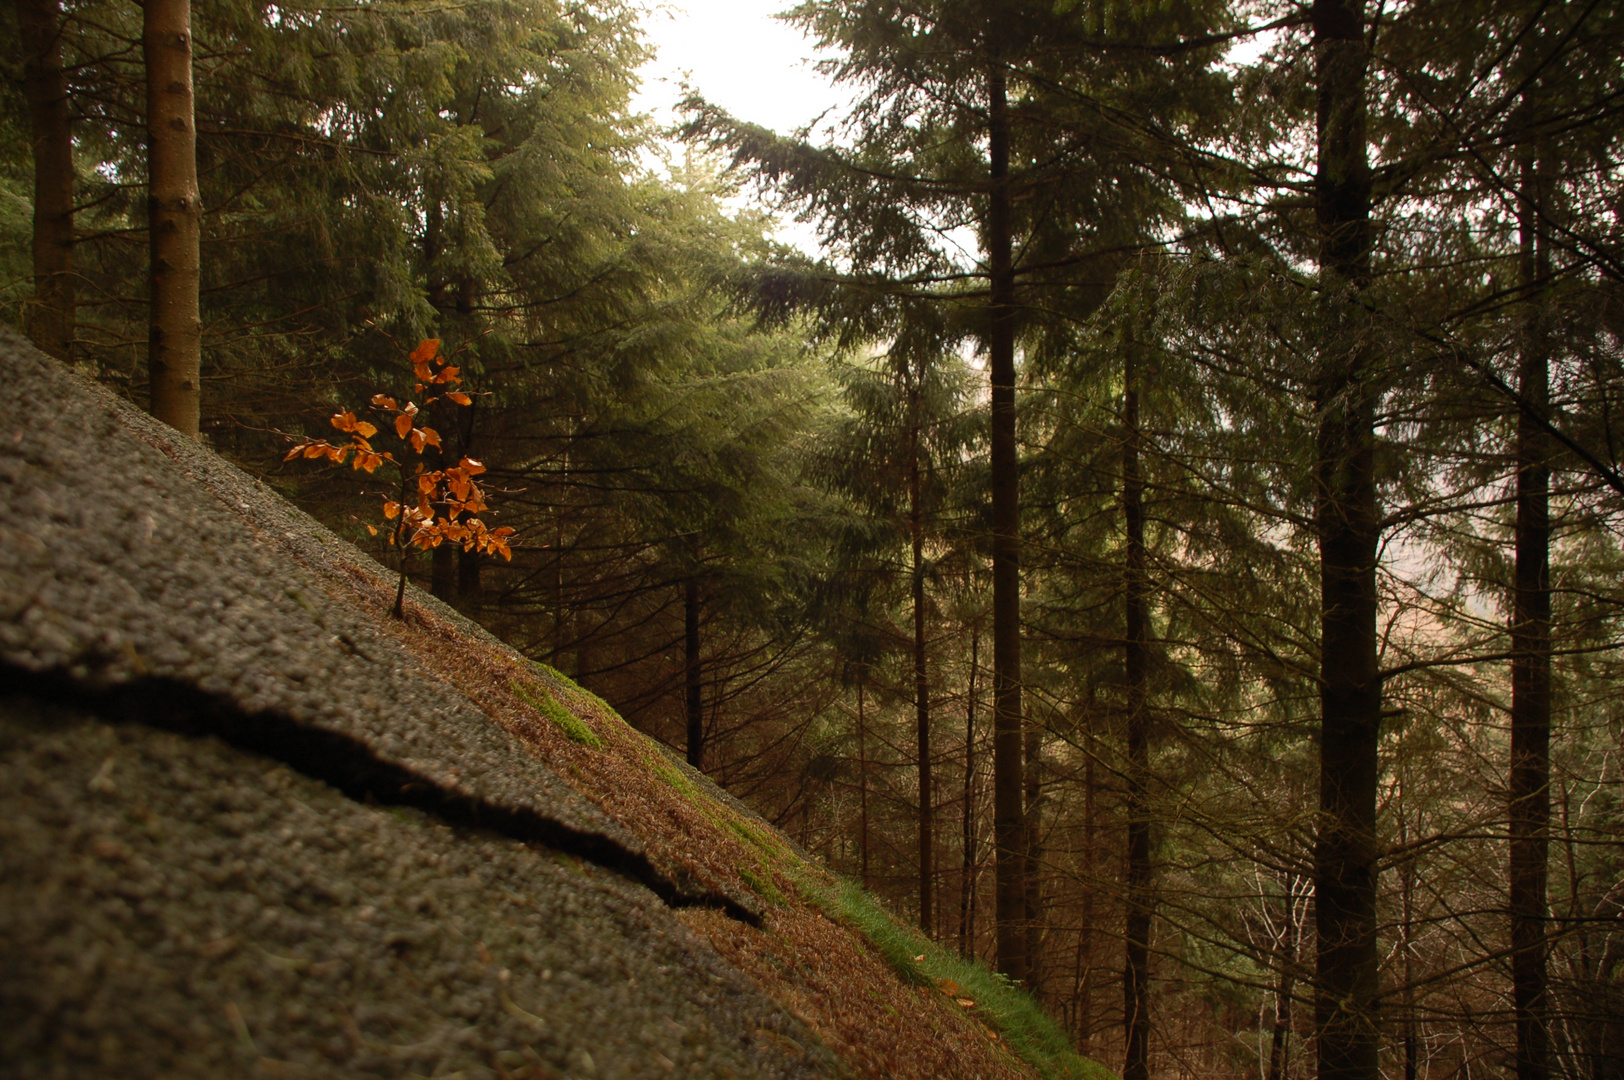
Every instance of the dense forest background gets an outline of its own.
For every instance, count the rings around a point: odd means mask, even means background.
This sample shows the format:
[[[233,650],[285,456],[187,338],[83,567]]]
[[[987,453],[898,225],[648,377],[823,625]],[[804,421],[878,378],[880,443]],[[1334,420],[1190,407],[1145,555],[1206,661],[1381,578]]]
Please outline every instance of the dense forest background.
[[[1624,1078],[1624,694],[1620,693],[1624,549],[1624,10],[1598,0],[808,1],[790,13],[859,97],[834,144],[743,125],[696,96],[682,133],[659,132],[627,103],[648,47],[632,4],[541,0],[193,0],[204,439],[389,565],[400,563],[378,513],[384,480],[282,458],[289,445],[379,392],[410,397],[409,349],[440,337],[473,404],[435,414],[445,460],[482,459],[493,523],[516,529],[511,563],[446,545],[409,557],[410,575],[532,656],[564,670],[934,936],[1025,981],[1090,1052],[1129,1076]],[[15,0],[0,10],[8,76],[0,102],[0,305],[49,350],[142,405],[148,394],[148,102],[140,4],[126,0]],[[821,260],[779,245],[755,204],[798,215],[824,238]]]

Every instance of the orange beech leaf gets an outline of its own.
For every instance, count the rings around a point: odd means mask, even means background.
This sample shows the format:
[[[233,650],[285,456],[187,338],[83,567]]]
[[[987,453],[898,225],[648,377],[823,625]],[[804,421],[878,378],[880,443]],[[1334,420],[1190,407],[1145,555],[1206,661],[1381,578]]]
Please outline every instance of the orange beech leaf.
[[[412,447],[417,453],[422,453],[426,440],[426,436],[423,429],[413,429],[409,435]]]
[[[306,458],[313,459],[325,456],[327,445],[325,442],[315,442],[306,445],[303,449],[303,453]]]
[[[967,1008],[971,1008],[975,1007],[975,1001],[967,997],[960,997],[956,999],[956,1003],[962,1007]]]
[[[515,534],[516,528],[504,526],[491,531],[491,535],[498,538],[502,538]]]
[[[287,452],[282,460],[286,461],[292,460],[301,456],[304,448],[302,444],[296,445]]]
[[[370,403],[374,407],[390,411],[397,411],[397,402],[392,398],[380,393],[373,396]]]
[[[363,440],[371,437],[377,433],[377,427],[369,422],[365,421],[357,421],[354,428],[355,433],[359,435]]]
[[[458,467],[464,470],[471,476],[476,476],[487,471],[485,466],[479,461],[464,456],[459,463]]]
[[[425,427],[418,429],[423,432],[424,439],[427,444],[434,446],[441,449],[442,445],[437,430],[432,428]]]
[[[460,382],[460,368],[453,366],[447,366],[435,376],[434,381],[437,383]]]
[[[343,432],[350,432],[355,430],[357,423],[354,413],[349,411],[345,411],[333,415],[330,419],[331,425],[336,429]]]
[[[402,411],[408,415],[415,417],[418,413],[419,409],[417,405],[410,401],[409,400]]]
[[[401,509],[401,504],[391,500],[385,502],[383,506],[383,513],[386,519],[393,520],[399,516]]]
[[[371,536],[375,537],[378,535],[378,531],[376,527],[370,524],[366,524],[365,527]]]
[[[936,985],[941,992],[947,996],[956,997],[960,995],[961,991],[959,985],[952,979],[943,978],[936,981]]]
[[[395,426],[398,437],[405,439],[412,428],[413,422],[410,414],[403,413],[396,417]]]
[[[425,364],[417,364],[414,368],[414,375],[417,381],[421,384],[432,382],[434,377],[430,368]]]
[[[430,473],[419,475],[417,479],[419,492],[423,494],[428,494],[433,492],[438,485],[439,475],[435,473]]]
[[[413,365],[423,364],[436,357],[441,343],[440,339],[424,339],[412,352],[408,358]]]
[[[383,463],[384,456],[366,449],[358,450],[352,467],[357,470],[363,470],[371,474]]]
[[[471,397],[467,394],[459,391],[449,393],[445,396],[458,405],[467,406],[471,405]]]

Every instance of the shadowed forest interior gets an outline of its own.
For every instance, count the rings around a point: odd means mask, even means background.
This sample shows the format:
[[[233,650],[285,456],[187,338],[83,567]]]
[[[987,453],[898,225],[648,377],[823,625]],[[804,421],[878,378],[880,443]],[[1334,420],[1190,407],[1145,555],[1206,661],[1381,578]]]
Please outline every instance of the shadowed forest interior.
[[[41,348],[211,446],[390,568],[595,693],[939,943],[1025,984],[1086,1053],[1133,1080],[1155,1077],[1624,1079],[1624,204],[1624,8],[1595,0],[808,0],[786,12],[855,103],[829,127],[780,133],[742,122],[694,91],[673,131],[631,108],[651,15],[622,0],[19,0],[0,9],[0,305]],[[775,220],[815,229],[817,256],[774,238]]]

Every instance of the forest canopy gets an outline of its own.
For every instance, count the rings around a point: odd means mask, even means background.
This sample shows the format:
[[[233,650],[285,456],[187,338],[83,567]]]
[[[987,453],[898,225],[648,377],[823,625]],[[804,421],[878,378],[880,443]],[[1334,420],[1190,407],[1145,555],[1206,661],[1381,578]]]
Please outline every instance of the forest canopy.
[[[693,95],[680,133],[663,131],[629,104],[650,45],[640,8],[617,1],[191,0],[180,61],[153,26],[178,0],[20,0],[0,10],[8,76],[0,102],[0,305],[43,349],[161,416],[169,352],[195,336],[194,426],[213,448],[529,655],[572,676],[940,942],[1025,984],[1087,1052],[1138,1080],[1153,1076],[1617,1078],[1624,1055],[1624,705],[1619,687],[1624,506],[1624,11],[1596,0],[1059,0],[808,0],[786,13],[855,104],[833,129],[770,132]],[[417,448],[438,476],[473,463],[510,556],[368,528],[392,490],[366,473],[285,459],[380,395],[394,418],[413,391],[407,355],[433,339],[461,397],[424,408],[441,445]],[[773,241],[773,215],[797,217],[822,239],[817,258]],[[194,231],[195,266],[164,246]]]

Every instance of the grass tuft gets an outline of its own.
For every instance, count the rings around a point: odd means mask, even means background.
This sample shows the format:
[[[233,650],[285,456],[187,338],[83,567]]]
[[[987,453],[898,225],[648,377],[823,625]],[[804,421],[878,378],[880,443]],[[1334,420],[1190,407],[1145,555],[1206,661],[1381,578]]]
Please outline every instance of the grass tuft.
[[[593,749],[601,749],[602,742],[586,723],[558,701],[544,688],[538,684],[527,685],[517,680],[509,680],[510,687],[518,697],[559,727],[570,740]]]

